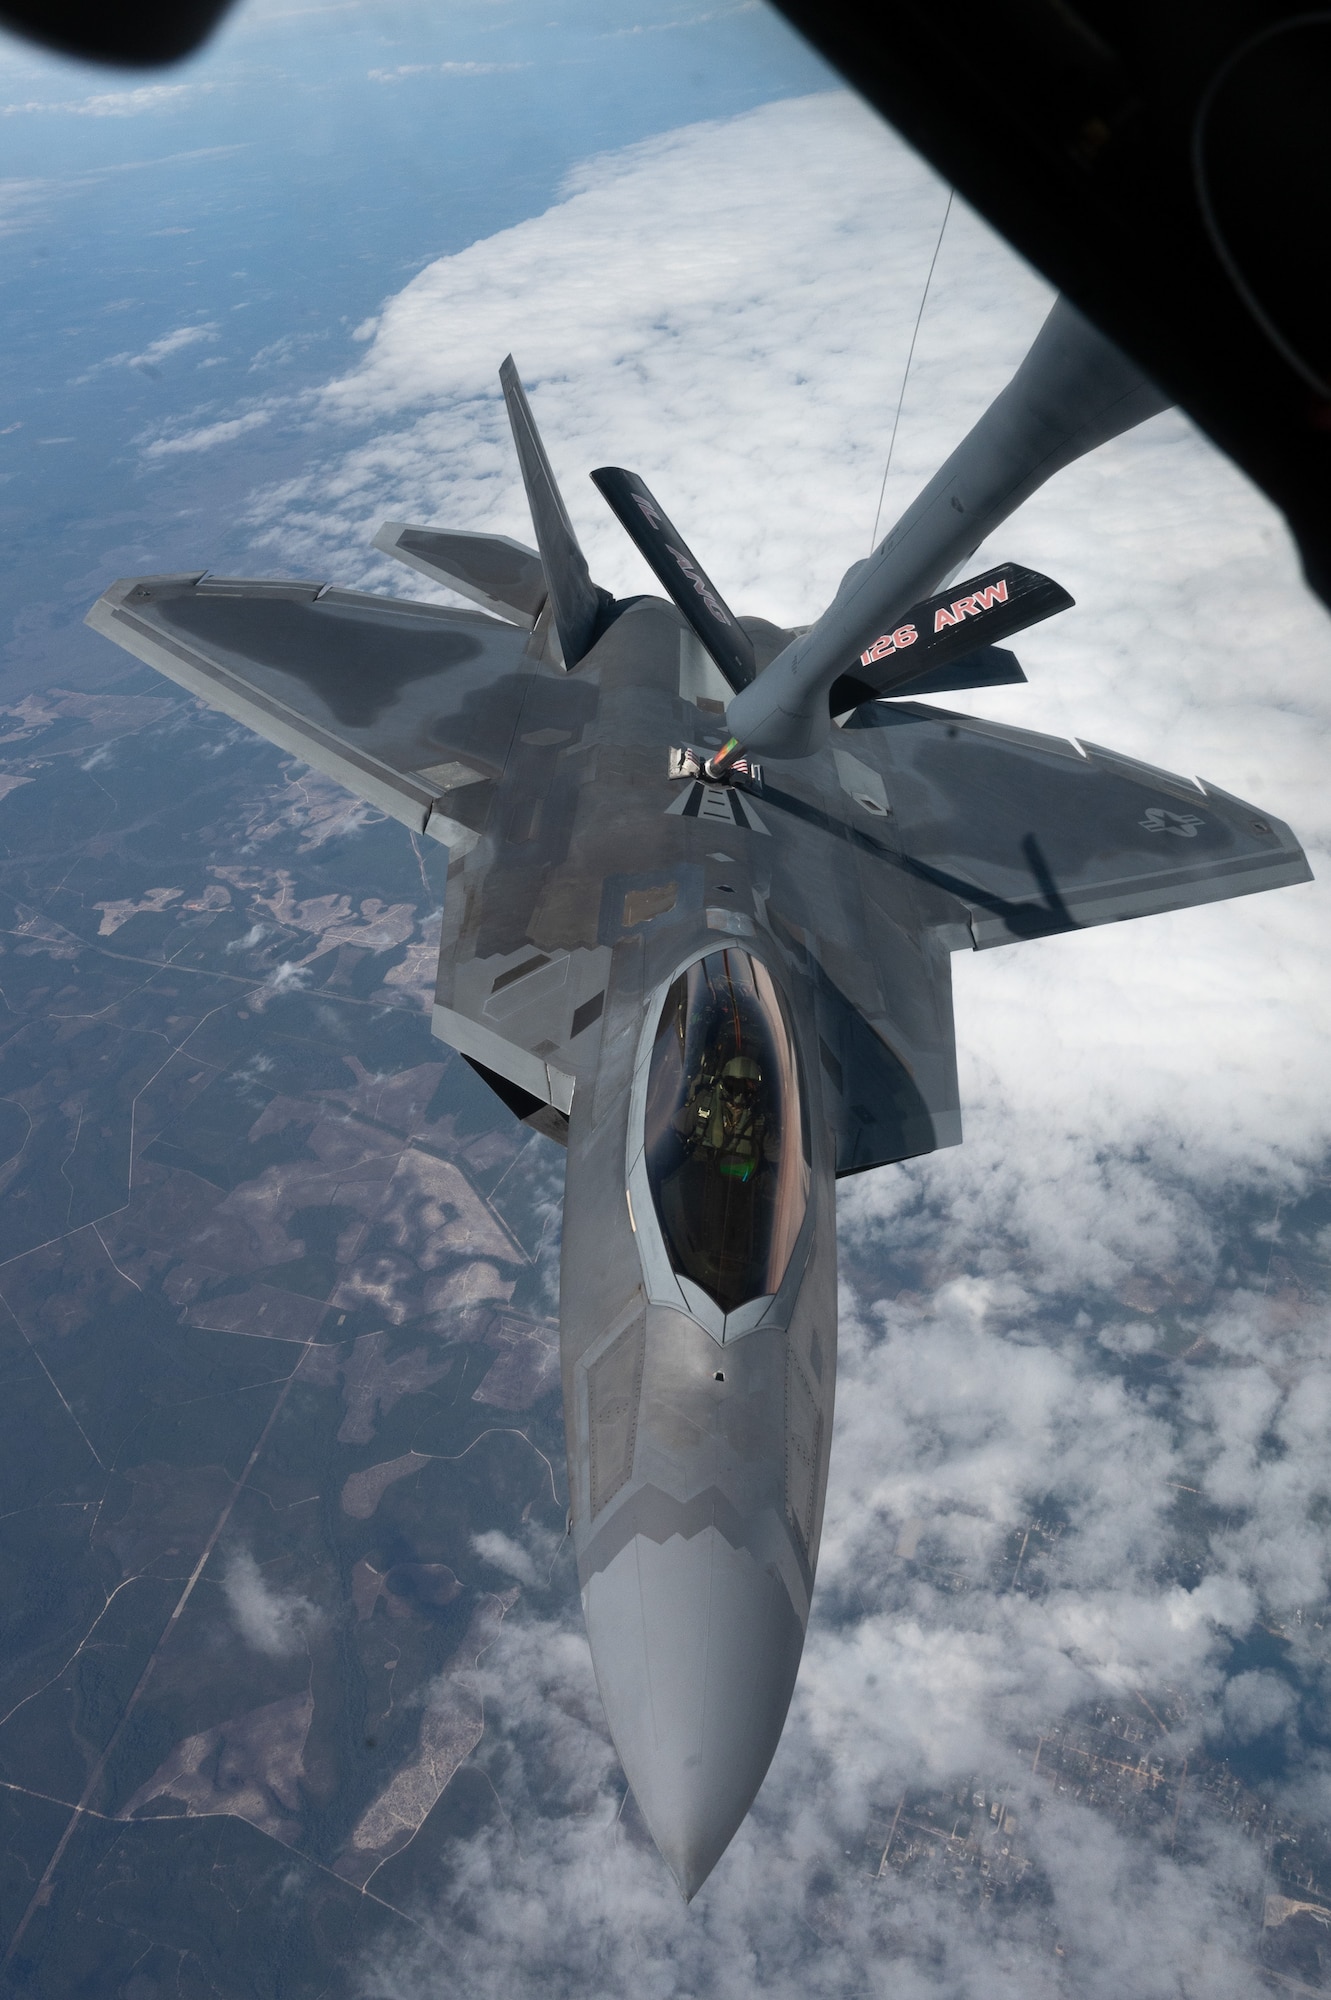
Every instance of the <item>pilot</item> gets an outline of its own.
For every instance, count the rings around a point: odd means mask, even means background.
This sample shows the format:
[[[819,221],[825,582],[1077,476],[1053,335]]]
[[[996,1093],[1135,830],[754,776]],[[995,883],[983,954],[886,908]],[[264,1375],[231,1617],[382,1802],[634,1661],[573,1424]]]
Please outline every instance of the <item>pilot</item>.
[[[718,1069],[710,1063],[700,1073],[695,1087],[676,1122],[688,1150],[702,1150],[725,1177],[748,1181],[764,1157],[766,1121],[761,1110],[762,1071],[756,1059],[744,1054],[729,1057]]]

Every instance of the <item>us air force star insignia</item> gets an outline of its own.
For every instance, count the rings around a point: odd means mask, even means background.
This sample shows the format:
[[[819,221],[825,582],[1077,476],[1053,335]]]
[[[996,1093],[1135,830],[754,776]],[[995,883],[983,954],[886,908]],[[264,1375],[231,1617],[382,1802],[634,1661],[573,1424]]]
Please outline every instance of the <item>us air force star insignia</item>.
[[[1154,806],[1147,809],[1145,817],[1139,823],[1146,831],[1154,833],[1166,833],[1185,838],[1195,838],[1203,822],[1200,816],[1193,814],[1181,815],[1164,808]]]

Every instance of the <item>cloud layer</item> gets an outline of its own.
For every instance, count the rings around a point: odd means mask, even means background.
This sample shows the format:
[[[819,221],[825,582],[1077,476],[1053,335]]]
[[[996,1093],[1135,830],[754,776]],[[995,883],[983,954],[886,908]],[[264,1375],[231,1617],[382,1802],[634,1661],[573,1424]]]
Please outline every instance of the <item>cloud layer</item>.
[[[0,104],[0,117],[46,114],[123,118],[128,118],[163,109],[178,110],[187,101],[198,94],[198,86],[183,84],[151,84],[123,91],[98,92],[81,99],[33,100]]]
[[[238,1546],[229,1554],[224,1571],[223,1592],[235,1625],[246,1646],[273,1659],[296,1655],[304,1649],[306,1635],[319,1621],[321,1616],[311,1601],[299,1593],[279,1591],[268,1581],[252,1553]]]
[[[732,1994],[1240,1995],[1256,1991],[1263,1851],[1199,1771],[1224,1756],[1265,1809],[1324,1813],[1326,1522],[1331,1510],[1326,1272],[1331,1260],[1325,890],[1314,886],[956,962],[966,1146],[843,1187],[842,1386],[817,1610],[790,1724],[760,1803],[697,1905],[685,1914],[636,1822],[606,1740],[575,1608],[512,1613],[481,1669],[488,1727],[479,1750],[503,1812],[452,1853],[430,1916],[450,1934],[451,1979],[469,1992]],[[770,108],[590,162],[549,213],[431,266],[383,307],[356,368],[324,389],[310,415],[329,452],[305,479],[255,500],[255,534],[282,565],[411,593],[422,581],[365,553],[385,515],[531,536],[494,381],[498,359],[513,348],[597,577],[620,592],[648,587],[635,555],[582,476],[607,459],[641,470],[738,606],[791,621],[813,617],[868,542],[903,366],[947,191],[853,100],[835,94]],[[1113,746],[1235,791],[1292,822],[1322,873],[1331,703],[1326,617],[1302,589],[1283,524],[1180,417],[1167,415],[1059,477],[986,552],[1048,568],[1079,604],[1019,645],[1032,685],[968,699],[975,711]],[[1047,309],[1047,288],[959,205],[949,220],[907,390],[883,516],[890,523],[1011,372]],[[960,1894],[948,1868],[865,1861],[901,1801],[927,1795],[1012,1826],[1028,1872],[1021,1895]],[[1049,1775],[1075,1729],[1095,1723],[1160,1762],[1164,1818]],[[438,1991],[434,1957],[367,1971],[367,1993],[400,1996]]]

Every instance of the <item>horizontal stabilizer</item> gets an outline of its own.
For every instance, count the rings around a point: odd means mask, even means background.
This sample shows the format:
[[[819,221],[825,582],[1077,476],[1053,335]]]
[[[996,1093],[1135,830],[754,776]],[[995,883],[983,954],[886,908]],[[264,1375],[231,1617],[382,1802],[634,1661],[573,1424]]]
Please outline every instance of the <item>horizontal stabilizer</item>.
[[[752,643],[679,534],[638,475],[618,467],[604,467],[591,472],[591,478],[666,591],[680,609],[732,689],[737,691],[753,680],[757,665]]]
[[[514,361],[510,354],[500,367],[500,378],[544,571],[554,623],[566,669],[573,670],[601,634],[613,605],[612,597],[593,583],[559,490]]]
[[[387,520],[377,531],[373,545],[446,587],[528,629],[533,626],[547,596],[545,573],[539,554],[504,536],[452,531]]]
[[[980,679],[955,677],[979,652],[993,650],[996,642],[1072,606],[1073,597],[1049,577],[1015,564],[1004,564],[961,582],[912,606],[893,627],[870,642],[855,665],[832,686],[829,699],[832,714],[843,713],[860,701],[885,695],[935,693],[1024,679],[1022,672],[986,674]]]

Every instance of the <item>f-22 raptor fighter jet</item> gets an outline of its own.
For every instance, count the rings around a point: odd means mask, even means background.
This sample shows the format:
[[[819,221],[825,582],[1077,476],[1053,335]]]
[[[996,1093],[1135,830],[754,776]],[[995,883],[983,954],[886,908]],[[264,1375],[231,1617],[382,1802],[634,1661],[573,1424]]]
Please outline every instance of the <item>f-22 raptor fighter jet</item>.
[[[745,1818],[780,1739],[802,1652],[824,1513],[836,1374],[835,1179],[961,1140],[948,956],[1304,881],[1311,871],[1287,826],[1238,799],[1094,746],[969,718],[917,697],[1025,678],[998,640],[1072,602],[1054,582],[1012,562],[951,582],[990,532],[1058,468],[1164,407],[1159,394],[1061,300],[1013,380],[817,622],[802,633],[734,614],[640,477],[615,467],[591,475],[666,592],[618,601],[591,580],[511,358],[500,371],[537,543],[388,522],[375,543],[480,608],[452,609],[309,584],[158,575],[117,582],[88,614],[96,630],[449,851],[434,1027],[521,1120],[568,1146],[561,1279],[561,1347],[571,1521],[591,1651],[611,1733],[645,1820],[686,1897],[694,1895]]]

